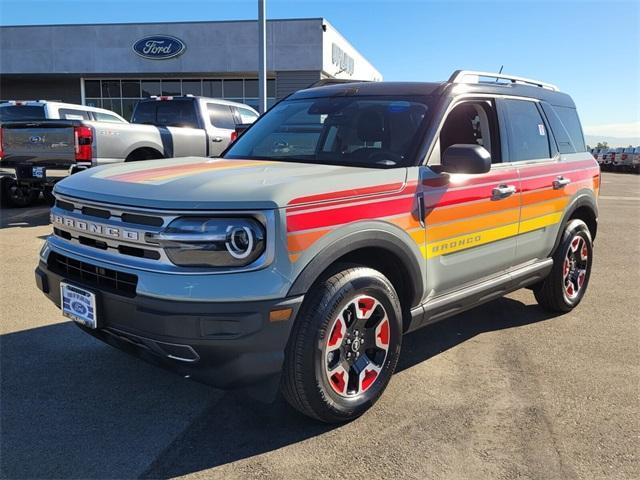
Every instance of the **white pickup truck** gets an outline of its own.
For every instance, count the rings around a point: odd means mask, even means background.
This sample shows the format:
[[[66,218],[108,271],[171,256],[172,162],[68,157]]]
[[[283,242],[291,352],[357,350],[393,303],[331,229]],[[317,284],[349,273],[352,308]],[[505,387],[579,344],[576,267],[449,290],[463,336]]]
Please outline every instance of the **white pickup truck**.
[[[259,114],[249,106],[224,100],[191,96],[169,97],[162,96],[141,100],[134,110],[131,123],[111,111],[86,106],[43,101],[11,102],[0,104],[0,173],[2,177],[2,194],[6,203],[15,206],[28,206],[43,192],[49,198],[53,184],[70,173],[93,166],[117,162],[193,156],[216,157],[235,139],[237,126],[252,123]]]

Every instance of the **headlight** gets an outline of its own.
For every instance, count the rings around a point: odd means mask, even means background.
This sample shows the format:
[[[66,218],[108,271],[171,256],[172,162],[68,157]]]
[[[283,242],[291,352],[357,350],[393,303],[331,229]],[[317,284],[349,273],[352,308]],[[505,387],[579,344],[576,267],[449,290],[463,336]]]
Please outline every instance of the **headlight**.
[[[150,237],[150,239],[158,242],[164,249],[169,259],[176,265],[188,267],[239,267],[251,264],[261,256],[265,249],[265,230],[263,225],[258,221],[252,218],[237,218],[181,217],[171,222],[166,229],[159,234]]]

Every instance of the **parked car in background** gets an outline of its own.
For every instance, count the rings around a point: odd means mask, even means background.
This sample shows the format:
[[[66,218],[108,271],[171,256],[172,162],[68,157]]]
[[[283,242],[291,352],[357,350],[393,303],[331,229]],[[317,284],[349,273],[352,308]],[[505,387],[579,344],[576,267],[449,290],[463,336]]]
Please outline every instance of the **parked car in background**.
[[[631,163],[631,168],[634,173],[640,173],[640,146],[636,146],[633,151]]]
[[[608,158],[609,162],[609,168],[612,170],[618,170],[618,163],[621,155],[624,149],[625,148],[619,147],[618,148],[612,149],[610,153]]]
[[[203,157],[217,157],[237,138],[236,125],[253,123],[258,117],[258,112],[246,105],[223,100],[188,95],[177,97],[153,97],[140,101],[135,108],[131,124],[115,113],[101,109],[68,104],[63,108],[55,102],[40,102],[28,111],[22,109],[31,105],[10,105],[5,111],[0,136],[0,167],[11,172],[11,180],[3,180],[3,194],[8,202],[16,206],[28,206],[42,191],[48,196],[54,183],[71,173],[94,166],[118,162],[194,156]]]
[[[602,158],[606,149],[600,148],[593,148],[591,152],[594,157],[600,166],[602,163]]]
[[[632,170],[632,160],[634,151],[634,147],[626,147],[628,148],[623,148],[618,154],[617,150],[615,158],[613,161],[613,166],[614,170],[619,171],[627,172]]]
[[[118,123],[129,123],[125,119],[116,113],[105,109],[81,105],[51,101],[43,100],[26,100],[24,101],[11,101],[0,103],[0,123],[8,122],[55,119],[70,120],[85,120],[106,121]]]
[[[611,158],[614,153],[615,153],[615,149],[609,148],[602,153],[601,169],[606,171],[611,169]]]

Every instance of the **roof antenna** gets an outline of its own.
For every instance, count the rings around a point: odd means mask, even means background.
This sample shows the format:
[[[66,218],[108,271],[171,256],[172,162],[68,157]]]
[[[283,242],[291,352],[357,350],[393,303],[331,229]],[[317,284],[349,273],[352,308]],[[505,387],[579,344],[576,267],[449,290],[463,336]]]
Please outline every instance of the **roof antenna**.
[[[499,70],[498,75],[500,75],[502,73],[504,65],[501,65],[501,66]],[[495,83],[498,83],[499,78],[496,77]]]

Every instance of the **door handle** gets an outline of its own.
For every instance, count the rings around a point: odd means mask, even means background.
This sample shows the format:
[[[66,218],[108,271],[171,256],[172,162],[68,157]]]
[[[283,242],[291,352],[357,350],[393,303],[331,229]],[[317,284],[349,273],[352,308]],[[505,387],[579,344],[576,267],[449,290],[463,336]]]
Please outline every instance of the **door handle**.
[[[553,187],[554,190],[560,189],[567,185],[571,183],[571,180],[562,176],[558,176],[552,183]]]
[[[212,142],[214,142],[218,143],[223,141],[223,138],[219,136],[216,136],[211,138]]]
[[[492,199],[495,200],[503,199],[508,197],[515,193],[516,193],[516,187],[512,185],[500,184],[492,190]]]

